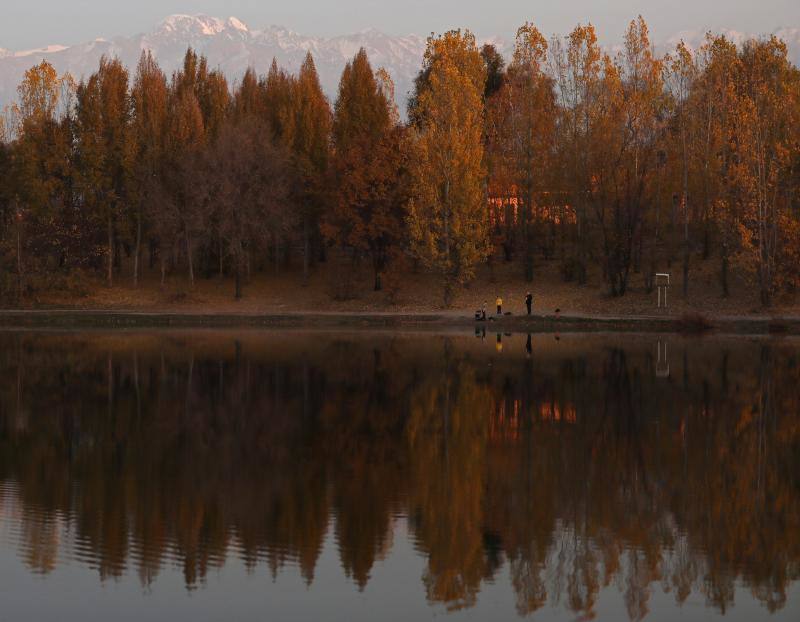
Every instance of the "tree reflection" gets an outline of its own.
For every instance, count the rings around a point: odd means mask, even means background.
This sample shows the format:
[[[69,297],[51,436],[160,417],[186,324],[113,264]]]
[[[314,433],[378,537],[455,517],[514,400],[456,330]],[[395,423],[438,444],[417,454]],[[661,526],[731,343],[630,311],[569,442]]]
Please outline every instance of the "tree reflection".
[[[696,592],[722,613],[733,605],[736,583],[744,584],[770,612],[782,608],[800,568],[800,369],[793,341],[684,341],[671,345],[671,374],[659,375],[651,341],[627,337],[624,346],[604,337],[505,337],[501,353],[492,342],[454,336],[409,337],[217,334],[48,335],[5,333],[0,338],[0,516],[20,516],[19,555],[34,572],[49,573],[66,553],[92,564],[104,581],[135,569],[143,585],[154,582],[164,564],[179,561],[190,589],[234,555],[255,573],[263,566],[276,577],[287,563],[298,566],[309,585],[329,530],[337,543],[342,569],[360,590],[368,584],[374,564],[390,553],[397,521],[406,519],[418,552],[428,561],[421,580],[429,601],[452,609],[473,606],[485,581],[495,580],[506,565],[520,615],[533,613],[551,603],[591,619],[601,590],[614,585],[622,592],[630,619],[643,620],[656,587],[672,593],[679,604]]]

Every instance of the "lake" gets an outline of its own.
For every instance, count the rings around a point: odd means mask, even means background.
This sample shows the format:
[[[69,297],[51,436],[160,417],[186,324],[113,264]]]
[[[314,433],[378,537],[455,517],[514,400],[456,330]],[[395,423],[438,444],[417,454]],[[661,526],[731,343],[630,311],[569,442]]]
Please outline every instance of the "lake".
[[[683,338],[675,335],[551,334],[210,331],[0,332],[0,621],[167,620],[519,620],[707,620],[800,620],[800,340],[793,338]]]

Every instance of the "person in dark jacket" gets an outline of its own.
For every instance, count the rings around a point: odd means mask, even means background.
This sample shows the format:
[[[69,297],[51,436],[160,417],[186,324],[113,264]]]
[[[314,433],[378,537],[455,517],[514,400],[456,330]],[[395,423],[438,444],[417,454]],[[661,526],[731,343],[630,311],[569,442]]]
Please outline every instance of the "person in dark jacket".
[[[533,297],[530,291],[526,295],[525,299],[525,303],[527,310],[527,315],[531,315],[532,310],[533,298]]]

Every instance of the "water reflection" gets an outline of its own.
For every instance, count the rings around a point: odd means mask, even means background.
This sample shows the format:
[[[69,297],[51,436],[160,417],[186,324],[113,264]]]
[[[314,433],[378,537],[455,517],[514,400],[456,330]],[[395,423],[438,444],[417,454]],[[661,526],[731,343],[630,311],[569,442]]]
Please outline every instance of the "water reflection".
[[[342,569],[359,590],[368,586],[376,562],[391,555],[395,537],[409,537],[426,564],[419,584],[429,602],[455,610],[474,606],[484,586],[508,572],[520,616],[551,606],[591,619],[603,589],[621,593],[630,620],[646,618],[655,589],[670,592],[676,605],[699,593],[717,612],[729,612],[738,584],[769,612],[786,608],[788,591],[800,574],[800,351],[795,341],[669,339],[669,346],[644,337],[498,335],[491,337],[286,334],[254,333],[0,334],[0,521],[21,526],[9,539],[31,571],[47,575],[66,557],[91,565],[103,580],[136,574],[144,586],[155,583],[167,563],[179,562],[188,588],[200,587],[209,573],[239,559],[254,572],[264,566],[276,577],[289,565],[298,567],[311,590],[325,538],[334,534]]]

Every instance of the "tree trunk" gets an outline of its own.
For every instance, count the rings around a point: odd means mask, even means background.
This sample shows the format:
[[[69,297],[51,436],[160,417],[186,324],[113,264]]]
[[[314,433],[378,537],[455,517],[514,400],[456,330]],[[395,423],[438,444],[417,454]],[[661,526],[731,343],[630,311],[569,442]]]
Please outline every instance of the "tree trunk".
[[[109,414],[113,413],[114,395],[114,382],[113,359],[112,353],[109,351],[107,355],[107,379],[108,387],[107,391],[108,397],[108,410]]]
[[[309,282],[309,272],[310,250],[309,230],[308,217],[304,215],[303,220],[303,245],[304,249],[303,254],[303,285],[307,286]]]
[[[689,244],[687,239],[684,244],[684,250],[683,273],[683,295],[685,299],[688,296],[689,278],[689,271],[690,253]]]
[[[525,280],[529,283],[533,281],[533,240],[532,229],[529,216],[526,215],[526,221],[524,226],[525,246],[524,252],[525,260]]]
[[[376,263],[374,269],[374,274],[375,278],[374,285],[374,291],[382,291],[382,281],[381,277],[382,271],[382,266],[380,263]]]
[[[23,276],[24,274],[22,256],[22,227],[21,222],[18,221],[17,226],[17,262],[18,284],[18,294],[21,298],[23,289]]]
[[[194,286],[194,280],[193,257],[192,248],[190,235],[187,228],[185,232],[186,245],[190,284],[193,289]]]
[[[141,217],[141,213],[140,209],[137,213],[137,229],[135,246],[133,278],[134,287],[138,287],[139,279],[139,267],[140,259],[141,237],[142,226]]]
[[[221,234],[219,237],[219,276],[221,280],[224,275],[224,259],[223,240]]]
[[[241,281],[241,250],[236,254],[235,263],[235,297],[238,301],[242,296]]]
[[[585,245],[585,234],[584,230],[585,224],[585,207],[581,201],[576,215],[577,237],[577,279],[578,285],[585,285],[587,282],[587,275]]]
[[[721,259],[721,279],[723,291],[723,295],[726,299],[729,295],[729,286],[728,275],[729,267],[728,248],[727,243],[723,243],[721,251],[722,256]]]
[[[761,302],[762,306],[766,308],[771,306],[771,296],[770,291],[768,287],[762,284],[761,289]]]
[[[138,356],[136,351],[134,350],[133,356],[134,364],[134,385],[136,397],[136,406],[137,418],[141,413],[141,400],[139,384],[139,375]]]
[[[109,215],[107,224],[108,244],[108,255],[107,278],[108,287],[113,287],[113,275],[114,253],[113,218]]]

